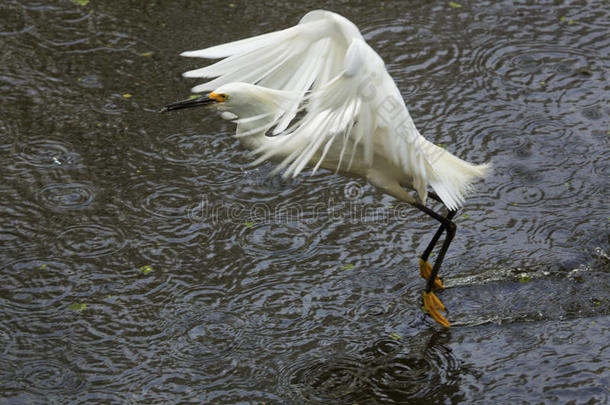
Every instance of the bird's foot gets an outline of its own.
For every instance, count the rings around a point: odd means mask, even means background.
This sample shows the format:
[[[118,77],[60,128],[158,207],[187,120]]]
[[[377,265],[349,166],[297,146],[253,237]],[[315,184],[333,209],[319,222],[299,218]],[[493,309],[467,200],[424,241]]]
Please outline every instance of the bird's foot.
[[[428,261],[424,261],[424,260],[420,258],[419,260],[420,270],[420,276],[427,280],[430,276],[432,271],[432,266]],[[442,290],[445,288],[439,277],[437,276],[434,281],[434,287],[437,289]]]
[[[423,297],[424,307],[432,317],[433,319],[446,328],[450,328],[450,323],[439,311],[445,312],[445,308],[441,301],[439,300],[433,292],[424,292]]]

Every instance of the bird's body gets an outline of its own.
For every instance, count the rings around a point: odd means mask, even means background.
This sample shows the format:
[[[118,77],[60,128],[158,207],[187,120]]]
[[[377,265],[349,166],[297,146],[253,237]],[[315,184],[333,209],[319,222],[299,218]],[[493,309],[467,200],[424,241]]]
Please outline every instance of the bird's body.
[[[385,67],[383,60],[366,42],[355,25],[343,17],[331,12],[316,10],[305,15],[298,25],[287,29],[197,51],[185,52],[183,56],[224,59],[214,64],[185,73],[186,77],[215,78],[193,88],[194,92],[213,91],[210,95],[169,105],[165,109],[170,110],[211,103],[224,112],[223,117],[237,122],[236,137],[258,157],[255,164],[269,159],[279,163],[275,171],[283,171],[283,177],[296,176],[308,166],[314,172],[321,167],[344,175],[363,178],[384,192],[423,210],[443,223],[440,232],[449,226],[424,206],[428,196],[428,185],[435,191],[432,195],[454,213],[463,203],[472,183],[485,175],[488,165],[475,165],[464,161],[425,139],[416,128],[397,87]],[[417,198],[404,189],[416,190]]]

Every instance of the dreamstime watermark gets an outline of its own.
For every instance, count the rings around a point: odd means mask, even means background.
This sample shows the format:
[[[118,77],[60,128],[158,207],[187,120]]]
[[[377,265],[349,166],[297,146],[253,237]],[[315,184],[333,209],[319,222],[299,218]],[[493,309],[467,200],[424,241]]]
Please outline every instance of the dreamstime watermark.
[[[330,221],[354,224],[377,223],[390,223],[394,221],[406,221],[419,217],[413,214],[413,207],[406,203],[402,203],[385,206],[378,204],[365,203],[360,198],[364,192],[362,186],[355,182],[350,182],[343,189],[344,198],[335,199],[332,195],[325,202],[305,203],[300,202],[290,203],[281,202],[277,204],[258,202],[251,204],[235,201],[227,202],[215,200],[211,202],[205,194],[199,203],[189,209],[188,216],[191,221],[197,223],[211,223],[215,225],[253,223],[315,223],[321,221]]]

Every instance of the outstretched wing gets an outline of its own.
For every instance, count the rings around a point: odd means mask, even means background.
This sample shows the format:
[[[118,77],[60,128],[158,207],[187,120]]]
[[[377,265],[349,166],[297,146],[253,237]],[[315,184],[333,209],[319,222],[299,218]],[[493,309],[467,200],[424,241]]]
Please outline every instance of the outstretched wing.
[[[342,72],[346,52],[353,39],[362,37],[356,26],[348,20],[337,14],[320,10],[307,13],[296,26],[286,29],[200,50],[184,52],[183,56],[213,59],[225,58],[207,67],[186,72],[184,77],[210,78],[214,79],[194,87],[193,92],[211,91],[229,82],[244,82],[274,89],[293,92],[296,96],[295,101],[277,123],[276,131],[280,132],[286,129],[295,116],[303,97],[308,90],[320,88]]]
[[[372,168],[375,159],[386,159],[411,177],[411,184],[424,202],[427,196],[426,184],[431,166],[428,161],[428,142],[417,131],[397,87],[385,68],[385,64],[376,52],[361,39],[355,38],[345,54],[341,73],[326,84],[308,94],[305,99],[306,114],[289,128],[277,136],[272,148],[263,145],[253,152],[260,154],[257,162],[279,156],[284,158],[275,170],[285,169],[283,176],[297,176],[310,162],[316,162],[314,172],[331,154],[337,170],[349,171],[354,159]]]
[[[411,176],[413,187],[424,201],[427,195],[426,154],[421,144],[426,142],[415,127],[398,89],[385,68],[385,64],[373,49],[369,47],[355,25],[340,15],[330,12],[318,10],[307,13],[295,27],[196,51],[184,52],[182,56],[224,59],[207,67],[186,72],[183,76],[214,79],[194,87],[193,92],[211,91],[229,82],[244,82],[291,93],[294,99],[268,128],[275,124],[273,148],[266,144],[254,152],[260,154],[259,161],[274,157],[283,158],[276,170],[287,169],[282,176],[297,176],[309,163],[316,162],[315,170],[331,155],[335,168],[348,170],[355,158],[372,166],[375,155],[388,160]],[[306,111],[303,117],[293,122],[299,109]]]

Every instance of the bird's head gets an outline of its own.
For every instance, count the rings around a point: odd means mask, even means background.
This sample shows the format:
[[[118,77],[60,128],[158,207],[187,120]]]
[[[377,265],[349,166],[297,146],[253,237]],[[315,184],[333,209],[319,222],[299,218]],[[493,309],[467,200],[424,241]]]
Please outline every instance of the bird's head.
[[[276,103],[273,96],[269,90],[259,86],[243,83],[236,82],[223,85],[207,95],[176,102],[167,105],[161,109],[161,112],[171,111],[193,107],[212,106],[221,111],[226,111],[234,114],[239,117],[245,117],[262,113],[267,109],[276,107]]]

